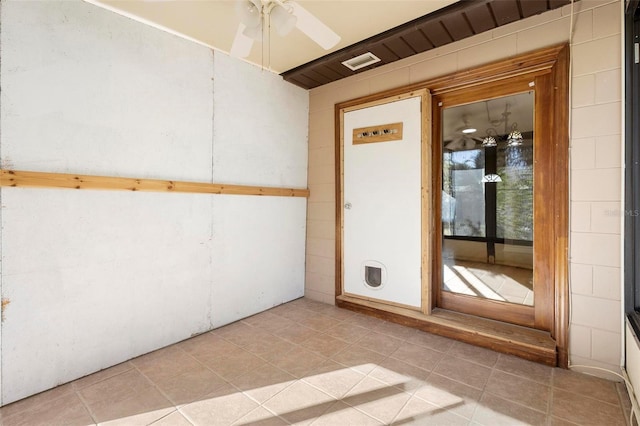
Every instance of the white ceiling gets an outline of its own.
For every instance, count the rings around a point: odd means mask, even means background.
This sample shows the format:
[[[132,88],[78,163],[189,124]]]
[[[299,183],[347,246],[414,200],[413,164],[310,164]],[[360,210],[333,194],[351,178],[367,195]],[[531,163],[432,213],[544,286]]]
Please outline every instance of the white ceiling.
[[[443,109],[442,141],[453,141],[463,137],[462,128],[476,128],[476,132],[471,133],[466,136],[480,141],[488,134],[487,130],[492,129],[489,133],[493,136],[498,135],[507,135],[515,124],[515,129],[524,132],[529,132],[534,130],[534,91],[484,100],[463,105]]]
[[[286,71],[345,47],[451,4],[457,0],[349,0],[345,1],[325,0],[295,0],[341,36],[341,42],[329,51],[325,51],[296,28],[284,38],[272,30],[271,43],[254,43],[251,55],[245,60],[280,73]],[[229,52],[239,23],[235,8],[235,0],[84,0],[194,40],[220,51]]]

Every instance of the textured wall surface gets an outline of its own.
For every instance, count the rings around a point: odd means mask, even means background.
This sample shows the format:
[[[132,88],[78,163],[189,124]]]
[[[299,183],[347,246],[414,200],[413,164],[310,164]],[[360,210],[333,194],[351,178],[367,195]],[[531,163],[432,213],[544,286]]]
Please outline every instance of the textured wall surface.
[[[306,201],[299,198],[73,190],[2,188],[1,195],[2,297],[9,301],[1,327],[2,403],[7,403],[296,298],[303,295]],[[3,167],[26,170],[306,188],[308,92],[283,82],[280,77],[212,52],[205,48],[80,1],[1,2],[0,154]]]

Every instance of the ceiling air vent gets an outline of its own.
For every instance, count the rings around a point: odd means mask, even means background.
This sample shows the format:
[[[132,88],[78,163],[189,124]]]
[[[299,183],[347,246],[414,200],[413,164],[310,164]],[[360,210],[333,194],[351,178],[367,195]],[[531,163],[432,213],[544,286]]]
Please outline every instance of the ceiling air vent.
[[[372,53],[368,52],[366,53],[355,57],[341,63],[353,71],[360,69],[381,61],[381,60]]]

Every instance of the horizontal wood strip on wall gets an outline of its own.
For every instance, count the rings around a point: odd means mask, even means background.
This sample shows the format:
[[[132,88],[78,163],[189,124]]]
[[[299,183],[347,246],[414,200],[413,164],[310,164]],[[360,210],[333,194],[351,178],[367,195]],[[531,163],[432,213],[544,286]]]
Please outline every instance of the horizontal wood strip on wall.
[[[310,190],[304,189],[218,184],[208,183],[129,178],[42,172],[25,171],[0,169],[0,186],[7,187],[56,188],[102,190],[114,190],[137,191],[193,193],[212,194],[235,195],[280,196],[287,197],[309,197]]]
[[[353,130],[352,143],[354,145],[402,140],[403,136],[403,122],[395,123],[359,128]]]

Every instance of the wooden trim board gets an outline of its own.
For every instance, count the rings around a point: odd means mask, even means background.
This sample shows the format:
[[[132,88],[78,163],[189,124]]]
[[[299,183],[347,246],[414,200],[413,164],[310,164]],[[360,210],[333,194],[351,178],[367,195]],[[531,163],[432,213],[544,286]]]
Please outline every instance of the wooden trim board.
[[[402,140],[403,136],[403,122],[386,124],[355,129],[353,131],[352,144],[355,145],[381,142],[398,141]]]
[[[429,316],[416,311],[369,301],[359,300],[344,295],[336,297],[336,306],[372,316],[381,319],[471,344],[488,348],[500,352],[514,355],[551,366],[556,366],[556,343],[547,332],[458,313],[441,309],[434,309]]]
[[[392,96],[373,99],[361,104],[351,104],[344,108],[341,103],[334,106],[335,138],[335,192],[336,196],[335,217],[335,296],[345,294],[343,279],[344,269],[342,261],[343,253],[343,243],[344,221],[343,208],[345,203],[343,190],[344,174],[344,158],[343,151],[345,143],[344,126],[344,114],[349,112],[391,103],[417,97],[421,98],[421,120],[425,123],[430,123],[431,111],[431,98],[428,89],[423,88],[405,92],[396,93]],[[425,218],[430,217],[429,200],[430,185],[425,185],[425,177],[430,173],[429,148],[431,144],[431,131],[423,124],[421,132],[421,198],[421,230],[423,237],[421,241],[421,308],[409,308],[428,313],[431,309],[430,292],[426,288],[425,280],[429,278],[430,265],[430,256],[425,250],[425,243],[424,236],[430,232],[430,226]],[[355,141],[356,132],[361,132],[367,129],[395,126],[399,126],[399,134],[402,135],[403,123],[394,123],[376,126],[354,129],[353,136]],[[364,296],[361,300],[369,300]],[[384,303],[394,304],[392,301]]]
[[[75,189],[144,191],[236,195],[280,196],[287,197],[309,197],[310,191],[306,189],[233,185],[195,182],[117,177],[40,172],[0,169],[0,187],[36,188],[58,188]]]

